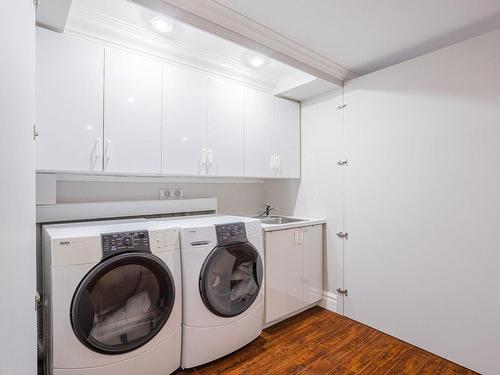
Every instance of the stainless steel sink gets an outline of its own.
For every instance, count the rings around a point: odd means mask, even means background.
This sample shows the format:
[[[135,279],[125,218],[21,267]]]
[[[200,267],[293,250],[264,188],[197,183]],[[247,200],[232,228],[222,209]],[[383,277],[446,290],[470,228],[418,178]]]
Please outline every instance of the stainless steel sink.
[[[261,221],[262,224],[275,225],[285,224],[292,223],[300,222],[304,221],[308,221],[308,219],[297,218],[293,218],[280,216],[273,216],[266,218],[262,218]]]

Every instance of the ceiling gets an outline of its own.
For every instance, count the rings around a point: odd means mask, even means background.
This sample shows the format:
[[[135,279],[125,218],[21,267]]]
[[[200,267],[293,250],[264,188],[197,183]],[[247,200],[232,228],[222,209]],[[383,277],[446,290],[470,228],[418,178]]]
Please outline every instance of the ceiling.
[[[173,30],[167,34],[162,35],[155,32],[151,24],[151,19],[160,14],[125,0],[72,0],[67,23],[66,30],[75,30],[79,25],[82,14],[87,18],[95,18],[95,22],[103,23],[103,15],[108,23],[112,23],[121,29],[127,29],[158,40],[165,47],[171,47],[171,49],[181,49],[207,58],[221,66],[225,64],[246,72],[250,77],[265,79],[270,85],[274,86],[288,76],[297,73],[296,69],[277,61],[269,58],[263,67],[256,69],[249,67],[245,64],[245,55],[249,53],[247,49],[232,42],[171,18],[173,24]]]
[[[213,0],[229,8],[254,21],[322,55],[357,74],[366,74],[475,36],[500,27],[500,0],[251,0]]]

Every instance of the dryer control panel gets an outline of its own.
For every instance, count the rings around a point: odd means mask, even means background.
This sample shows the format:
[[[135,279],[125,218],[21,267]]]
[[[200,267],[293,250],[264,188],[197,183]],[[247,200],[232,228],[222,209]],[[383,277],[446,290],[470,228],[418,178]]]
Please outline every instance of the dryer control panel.
[[[106,258],[120,253],[133,251],[138,252],[150,252],[149,236],[147,229],[142,231],[121,232],[101,234],[103,258]]]
[[[236,223],[232,223],[217,225],[215,225],[218,245],[220,246],[243,242],[248,242],[245,225],[243,222],[238,222]]]

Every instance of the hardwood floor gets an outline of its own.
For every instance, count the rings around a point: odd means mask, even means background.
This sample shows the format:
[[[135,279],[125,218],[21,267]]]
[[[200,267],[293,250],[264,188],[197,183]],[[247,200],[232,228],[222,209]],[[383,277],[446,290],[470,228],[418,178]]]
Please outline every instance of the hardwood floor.
[[[288,375],[299,374],[303,375],[316,374],[446,374],[454,375],[475,374],[474,372],[364,325],[319,307],[315,307],[267,329],[256,340],[238,351],[218,360],[197,368],[176,372],[175,374],[207,375],[218,374],[257,374]]]

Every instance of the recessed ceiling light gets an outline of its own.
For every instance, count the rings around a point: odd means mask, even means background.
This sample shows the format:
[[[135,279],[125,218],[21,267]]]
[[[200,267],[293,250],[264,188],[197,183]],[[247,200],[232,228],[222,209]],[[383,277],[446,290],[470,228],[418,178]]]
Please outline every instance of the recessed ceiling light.
[[[164,33],[168,33],[172,31],[173,27],[173,23],[169,20],[165,18],[161,17],[155,17],[151,19],[151,23],[153,27],[157,32]]]
[[[248,51],[250,52],[245,53],[243,57],[245,63],[251,67],[254,68],[259,68],[266,64],[268,60],[266,57],[257,53],[252,52]]]

